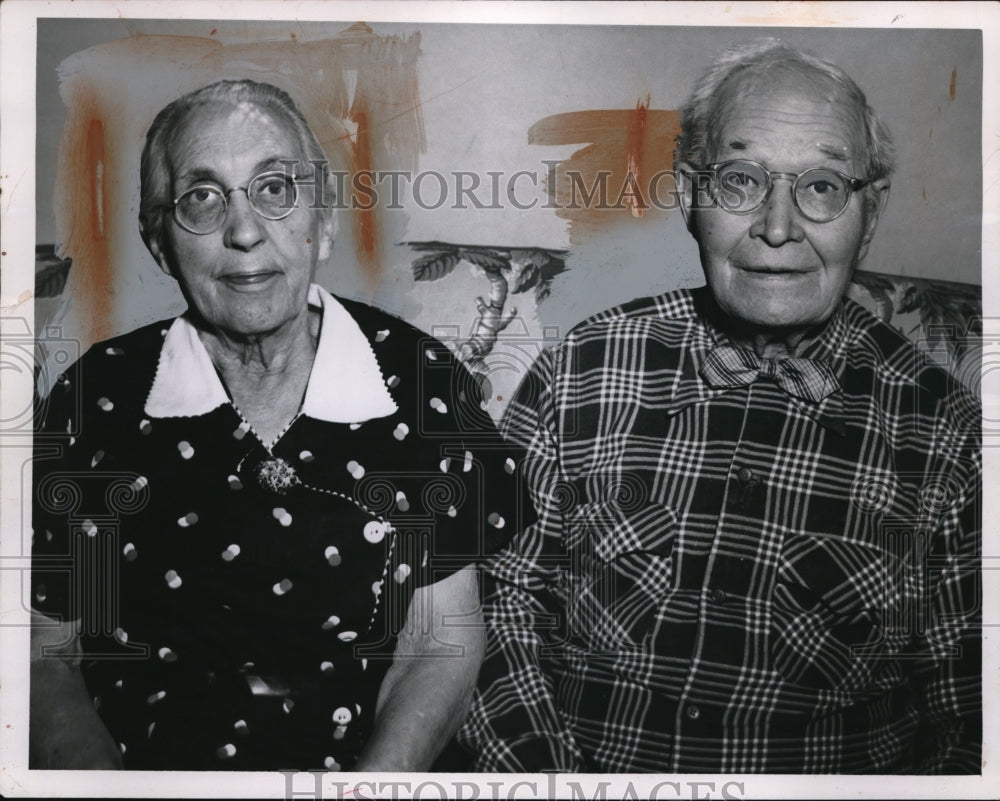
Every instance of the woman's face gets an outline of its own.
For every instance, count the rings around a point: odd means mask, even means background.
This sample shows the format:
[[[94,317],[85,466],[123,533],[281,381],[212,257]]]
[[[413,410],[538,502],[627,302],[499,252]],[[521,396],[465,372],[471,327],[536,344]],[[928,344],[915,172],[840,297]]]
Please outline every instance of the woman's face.
[[[306,162],[293,129],[268,111],[250,104],[198,108],[183,122],[165,154],[171,181],[171,200],[194,186],[213,185],[228,195],[228,212],[219,230],[201,235],[190,232],[178,224],[172,213],[167,217],[162,240],[150,245],[159,266],[177,279],[187,300],[209,327],[226,336],[242,340],[272,334],[307,314],[307,294],[317,263],[329,256],[333,233],[331,219],[302,201],[285,219],[271,220],[259,216],[250,205],[245,191],[230,191],[245,187],[261,172],[286,170],[282,162]]]

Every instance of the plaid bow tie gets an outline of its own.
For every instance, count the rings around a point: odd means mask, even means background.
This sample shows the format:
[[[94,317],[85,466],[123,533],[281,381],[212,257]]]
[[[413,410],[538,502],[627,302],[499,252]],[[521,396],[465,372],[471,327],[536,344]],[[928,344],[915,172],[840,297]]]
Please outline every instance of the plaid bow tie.
[[[785,358],[779,359],[761,358],[751,350],[729,346],[716,346],[711,352],[701,370],[701,376],[712,388],[731,388],[750,384],[762,376],[773,379],[789,395],[818,403],[839,388],[839,384],[829,365],[804,358]]]

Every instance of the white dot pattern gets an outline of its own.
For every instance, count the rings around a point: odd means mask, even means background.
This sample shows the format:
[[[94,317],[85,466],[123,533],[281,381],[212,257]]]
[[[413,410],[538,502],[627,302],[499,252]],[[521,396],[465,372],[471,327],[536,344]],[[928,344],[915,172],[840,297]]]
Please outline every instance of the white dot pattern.
[[[396,320],[369,310],[378,322],[364,329],[398,411],[384,417],[334,424],[302,415],[266,449],[249,423],[229,404],[203,416],[145,417],[143,410],[149,385],[122,388],[121,375],[154,374],[162,342],[158,327],[150,329],[157,343],[132,347],[128,336],[85,357],[106,359],[107,367],[88,368],[93,388],[70,371],[65,384],[85,387],[80,420],[72,391],[63,411],[52,405],[53,430],[78,443],[64,469],[128,474],[115,540],[123,591],[114,642],[146,659],[96,660],[92,678],[107,720],[140,718],[126,731],[111,732],[135,760],[138,753],[160,753],[166,765],[181,752],[197,768],[226,770],[258,767],[246,760],[269,749],[296,755],[267,769],[289,766],[303,753],[302,769],[350,770],[371,727],[378,683],[391,662],[359,657],[356,648],[383,641],[391,610],[404,610],[414,588],[444,576],[430,554],[442,553],[457,570],[456,554],[477,558],[480,538],[514,517],[515,460],[491,428],[463,434],[472,402],[463,399],[452,356],[442,346],[428,347],[419,366],[410,356],[426,338]],[[112,542],[97,511],[66,530],[58,517],[38,539],[55,553],[68,531],[95,545]],[[290,481],[262,484],[258,468],[265,463],[287,465]],[[37,584],[31,596],[44,605],[59,594]],[[179,732],[170,721],[186,717],[200,722]],[[239,666],[229,669],[218,664],[219,653]],[[433,530],[433,547],[420,538]],[[320,716],[323,729],[308,728]]]

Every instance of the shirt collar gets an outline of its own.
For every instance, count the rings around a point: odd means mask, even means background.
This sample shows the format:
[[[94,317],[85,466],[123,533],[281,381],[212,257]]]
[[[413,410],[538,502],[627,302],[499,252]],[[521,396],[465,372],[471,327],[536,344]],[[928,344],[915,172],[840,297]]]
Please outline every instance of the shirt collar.
[[[356,423],[393,414],[398,408],[387,388],[380,367],[367,337],[343,305],[316,283],[309,288],[308,304],[321,311],[322,319],[318,344],[301,412],[309,417],[326,422]],[[185,315],[175,320],[165,335],[154,380],[143,410],[151,417],[186,417],[203,415],[231,401],[194,326]]]
[[[714,346],[732,344],[719,323],[721,314],[706,287],[691,292],[692,308],[687,354],[683,357],[680,373],[666,414],[673,415],[689,405],[715,398],[731,390],[726,388],[712,388],[700,376],[701,367]],[[850,333],[841,302],[823,330],[808,342],[799,355],[829,364],[838,380],[842,382],[846,361],[846,352]],[[842,388],[827,397],[818,405],[792,397],[792,402],[801,406],[802,411],[823,425],[841,434],[846,432],[843,409],[844,393]]]

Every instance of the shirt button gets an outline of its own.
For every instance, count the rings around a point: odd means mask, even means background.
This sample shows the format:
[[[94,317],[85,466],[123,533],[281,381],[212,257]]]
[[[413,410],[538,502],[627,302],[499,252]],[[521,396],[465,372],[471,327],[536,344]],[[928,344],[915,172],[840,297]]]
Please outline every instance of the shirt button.
[[[698,719],[700,715],[700,710],[698,706],[694,705],[690,705],[686,708],[685,713],[689,719],[694,720]]]
[[[744,467],[739,470],[738,475],[739,482],[746,483],[753,479],[753,472],[750,468]]]
[[[720,588],[712,589],[711,596],[712,601],[718,604],[723,604],[727,599],[727,593]]]

